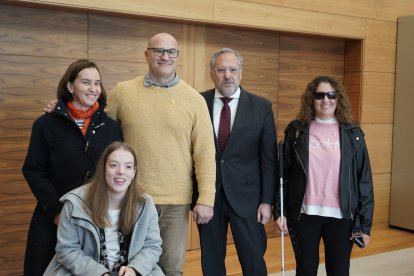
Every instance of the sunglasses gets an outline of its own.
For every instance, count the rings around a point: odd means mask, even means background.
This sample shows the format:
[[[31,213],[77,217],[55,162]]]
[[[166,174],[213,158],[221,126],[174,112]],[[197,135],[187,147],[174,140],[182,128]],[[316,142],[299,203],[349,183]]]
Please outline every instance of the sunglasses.
[[[315,100],[323,100],[327,95],[328,99],[332,100],[337,98],[337,95],[335,91],[331,91],[329,92],[314,92],[313,95]]]

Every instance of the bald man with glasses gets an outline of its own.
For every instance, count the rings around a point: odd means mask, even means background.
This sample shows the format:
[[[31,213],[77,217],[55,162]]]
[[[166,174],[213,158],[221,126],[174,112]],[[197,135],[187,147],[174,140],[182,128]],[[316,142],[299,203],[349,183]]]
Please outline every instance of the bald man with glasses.
[[[196,222],[200,224],[206,223],[213,217],[213,211],[215,188],[215,152],[212,127],[206,103],[201,95],[179,77],[176,72],[179,56],[176,39],[168,33],[158,33],[149,40],[145,56],[148,66],[148,73],[131,80],[118,83],[109,98],[106,110],[108,115],[119,122],[123,130],[125,142],[129,143],[137,153],[138,161],[138,170],[140,184],[154,199],[158,213],[163,252],[158,263],[166,275],[181,275],[185,258],[189,212],[189,206],[192,196],[192,178],[194,173],[197,180],[200,195],[193,210],[193,216]]]

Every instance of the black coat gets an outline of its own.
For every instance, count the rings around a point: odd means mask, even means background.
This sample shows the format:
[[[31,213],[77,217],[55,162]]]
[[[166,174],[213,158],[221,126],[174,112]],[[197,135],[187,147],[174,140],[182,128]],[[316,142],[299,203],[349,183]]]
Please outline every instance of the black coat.
[[[62,205],[59,201],[59,198],[69,191],[82,185],[94,173],[97,161],[106,146],[114,141],[123,140],[122,131],[118,123],[108,117],[104,111],[104,104],[100,104],[100,108],[93,115],[85,136],[82,133],[79,127],[74,121],[68,113],[66,106],[63,102],[59,101],[52,113],[47,113],[38,118],[33,124],[30,142],[26,158],[22,170],[25,178],[38,202],[38,206],[52,219],[61,211]]]
[[[339,184],[340,186],[340,208],[344,218],[353,220],[353,231],[361,231],[365,234],[370,235],[372,223],[374,203],[373,184],[369,157],[362,130],[356,124],[340,124],[340,149],[341,155]],[[284,192],[286,200],[284,204],[287,220],[298,220],[306,189],[307,181],[309,153],[309,125],[304,125],[300,122],[296,120],[290,123],[285,131],[285,135],[283,161]],[[274,209],[274,214],[276,218],[280,216],[279,191],[276,199],[278,203]]]
[[[266,99],[253,94],[241,89],[237,112],[233,126],[224,151],[222,153],[215,135],[216,153],[216,191],[223,189],[230,204],[239,217],[245,218],[255,216],[260,203],[264,203],[273,204],[276,182],[277,162],[276,129],[271,102]],[[200,93],[205,98],[211,117],[212,115],[215,89]]]

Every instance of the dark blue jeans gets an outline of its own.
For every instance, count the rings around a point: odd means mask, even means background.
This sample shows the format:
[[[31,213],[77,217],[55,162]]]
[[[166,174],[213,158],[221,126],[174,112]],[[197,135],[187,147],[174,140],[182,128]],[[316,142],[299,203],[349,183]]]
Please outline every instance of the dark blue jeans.
[[[328,276],[348,276],[349,274],[351,252],[353,244],[350,239],[352,227],[352,220],[339,219],[312,215],[301,214],[299,221],[288,221],[289,232],[296,259],[296,276],[316,276],[319,264],[319,246],[321,238],[324,242],[325,256],[325,262],[326,272]]]
[[[24,276],[42,276],[48,265],[52,259],[55,253],[55,248],[57,240],[56,236],[57,232],[57,227],[51,218],[41,211],[39,207],[36,207],[33,214],[31,222],[29,227],[24,264]]]

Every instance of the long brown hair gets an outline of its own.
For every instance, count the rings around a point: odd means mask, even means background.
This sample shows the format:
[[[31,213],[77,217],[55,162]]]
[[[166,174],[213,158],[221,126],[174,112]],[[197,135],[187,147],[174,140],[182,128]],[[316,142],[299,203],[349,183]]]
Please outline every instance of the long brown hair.
[[[337,95],[336,102],[335,117],[339,123],[350,123],[354,122],[351,111],[351,106],[345,88],[340,81],[330,76],[318,76],[311,81],[308,85],[304,93],[302,94],[300,111],[297,117],[298,120],[305,124],[309,124],[313,120],[315,119],[314,94],[319,84],[324,82],[330,84],[334,89]]]
[[[95,174],[89,183],[90,185],[86,193],[84,209],[90,214],[95,224],[100,228],[104,228],[110,226],[108,215],[108,185],[106,179],[106,164],[110,155],[115,151],[120,149],[129,152],[133,155],[135,169],[137,166],[137,160],[136,155],[132,148],[125,143],[116,141],[106,147],[99,160],[97,165]],[[137,177],[138,171],[137,171],[127,190],[121,203],[121,207],[118,226],[119,230],[124,234],[129,234],[132,230],[137,214],[137,209],[141,201],[142,191],[138,184]]]
[[[84,69],[89,68],[94,68],[101,74],[99,69],[95,63],[85,59],[80,59],[70,64],[59,83],[57,89],[57,98],[65,103],[73,100],[73,94],[68,91],[67,84],[68,82],[73,83],[78,76],[79,72],[80,72]],[[101,79],[100,85],[101,87],[101,92],[98,100],[106,104],[107,98],[107,94],[105,90]]]

